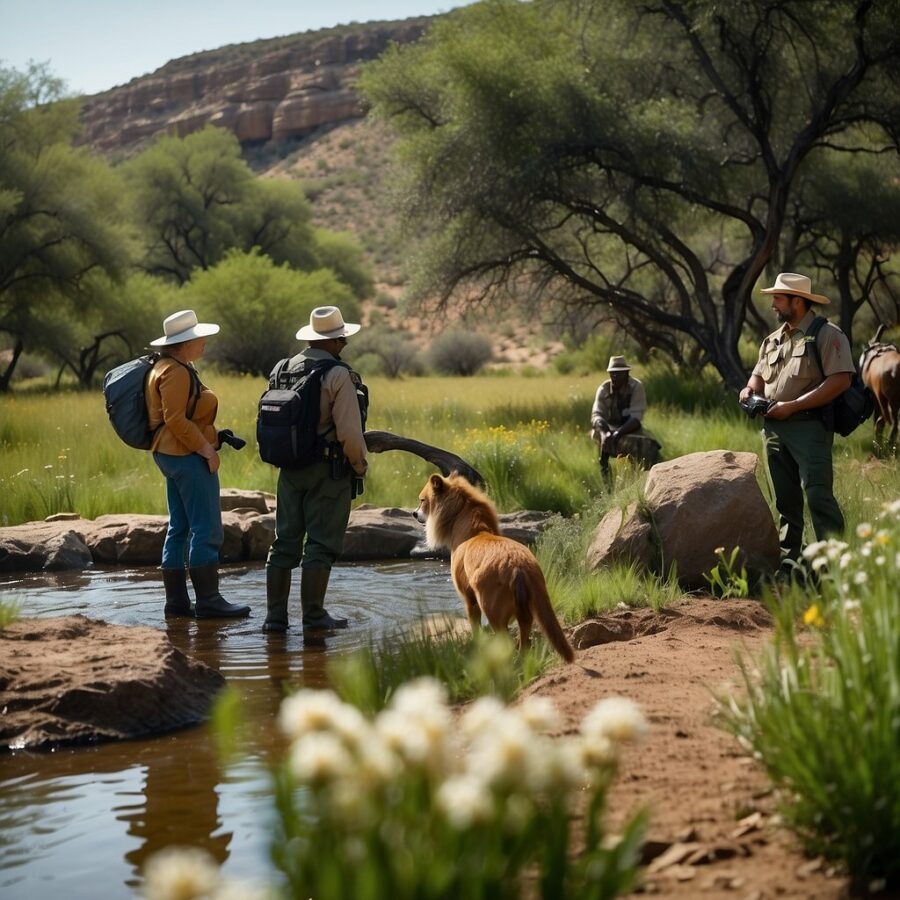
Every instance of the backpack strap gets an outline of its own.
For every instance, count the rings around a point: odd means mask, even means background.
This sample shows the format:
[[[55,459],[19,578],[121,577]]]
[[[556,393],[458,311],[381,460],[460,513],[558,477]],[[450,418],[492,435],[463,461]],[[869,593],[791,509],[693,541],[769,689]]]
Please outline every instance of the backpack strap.
[[[816,315],[806,335],[813,339],[807,343],[812,344],[813,352],[823,380],[825,379],[825,375],[818,343],[820,332],[828,320],[824,316]]]
[[[171,356],[168,357],[181,365],[188,370],[190,381],[188,405],[187,406],[186,415],[189,420],[193,418],[202,390],[202,383],[198,374],[193,366],[185,364]]]

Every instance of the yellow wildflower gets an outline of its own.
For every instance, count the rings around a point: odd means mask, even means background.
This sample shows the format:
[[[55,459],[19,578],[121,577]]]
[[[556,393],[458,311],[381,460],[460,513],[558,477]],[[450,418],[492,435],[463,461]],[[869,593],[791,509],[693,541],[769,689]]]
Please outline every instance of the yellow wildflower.
[[[804,612],[803,620],[805,625],[817,628],[822,628],[825,623],[824,619],[821,614],[817,604],[813,604]]]

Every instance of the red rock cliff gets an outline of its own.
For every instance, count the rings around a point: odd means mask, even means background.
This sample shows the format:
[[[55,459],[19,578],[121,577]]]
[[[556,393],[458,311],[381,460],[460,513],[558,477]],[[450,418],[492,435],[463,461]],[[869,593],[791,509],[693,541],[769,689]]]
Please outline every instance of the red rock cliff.
[[[365,115],[353,86],[361,63],[379,57],[390,43],[408,43],[421,37],[430,19],[418,18],[399,22],[369,23],[226,47],[172,61],[153,73],[84,100],[81,115],[84,131],[80,141],[103,153],[132,154],[160,132],[183,136],[211,124],[230,129],[243,144],[303,136],[320,127]]]

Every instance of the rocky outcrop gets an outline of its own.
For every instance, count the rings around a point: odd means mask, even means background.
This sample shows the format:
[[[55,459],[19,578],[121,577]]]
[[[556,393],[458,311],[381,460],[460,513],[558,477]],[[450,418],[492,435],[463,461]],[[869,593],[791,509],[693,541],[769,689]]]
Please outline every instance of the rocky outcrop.
[[[173,61],[153,73],[82,101],[82,141],[101,153],[132,153],[158,134],[187,135],[210,124],[229,129],[244,144],[303,137],[318,128],[362,117],[365,113],[354,86],[361,63],[379,57],[391,43],[405,44],[421,37],[429,21],[428,17],[395,22],[370,23],[227,47]]]
[[[0,529],[0,572],[49,571],[86,568],[91,565],[159,565],[168,519],[164,516],[124,514],[103,515],[91,521],[72,514],[62,514],[46,520]],[[363,504],[352,511],[341,558],[344,562],[400,558],[442,557],[441,552],[428,549],[424,543],[424,530],[407,509],[378,508]],[[228,490],[222,492],[224,540],[220,555],[224,563],[264,559],[275,536],[274,496],[262,492]],[[549,513],[523,511],[500,516],[503,533],[523,543],[533,543],[551,518]]]
[[[708,587],[704,576],[718,563],[717,548],[723,548],[727,557],[735,547],[741,548],[737,565],[744,565],[752,575],[771,573],[779,563],[778,537],[772,515],[756,480],[757,456],[748,452],[710,451],[691,454],[654,466],[647,477],[644,505],[631,504],[626,511],[612,510],[600,521],[588,553],[588,563],[594,570],[618,562],[635,562],[641,567],[663,575],[675,564],[679,583],[687,589]]]
[[[226,681],[217,671],[188,657],[172,645],[163,631],[145,627],[116,626],[77,615],[71,617],[23,620],[0,629],[0,710],[0,749],[48,749],[67,744],[79,744],[152,735],[194,724],[205,718],[218,691]]]

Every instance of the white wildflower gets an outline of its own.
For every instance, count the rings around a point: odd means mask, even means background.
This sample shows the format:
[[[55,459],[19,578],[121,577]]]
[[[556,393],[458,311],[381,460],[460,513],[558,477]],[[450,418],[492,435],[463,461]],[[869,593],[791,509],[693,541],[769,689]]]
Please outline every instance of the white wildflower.
[[[383,785],[391,781],[401,774],[402,766],[401,761],[395,753],[390,749],[373,728],[367,741],[359,743],[356,776],[369,787]]]
[[[501,701],[493,696],[482,696],[473,702],[467,707],[460,720],[460,728],[465,735],[473,737],[492,727],[498,718],[504,714],[505,708]]]
[[[861,606],[860,601],[853,599],[849,599],[843,602],[843,609],[847,612],[854,612],[860,609]]]
[[[853,578],[853,583],[856,585],[860,585],[865,584],[868,580],[868,574],[864,571],[860,571],[855,574]]]
[[[401,685],[393,695],[390,705],[391,709],[417,716],[423,712],[428,713],[436,707],[445,707],[447,703],[447,695],[445,686],[435,679],[428,677],[422,677]]]
[[[860,539],[867,540],[873,535],[873,527],[869,522],[859,523],[856,529],[856,534]]]
[[[330,783],[344,777],[354,769],[353,758],[338,736],[328,732],[311,732],[297,739],[291,747],[289,757],[290,770],[299,781],[311,784],[321,784]]]
[[[853,558],[853,554],[850,552],[846,552],[841,556],[840,563],[840,568],[845,569],[852,562]]]
[[[866,543],[860,547],[859,551],[861,556],[867,558],[871,555],[872,551],[872,547],[870,543]]]
[[[289,738],[296,739],[310,732],[331,731],[341,717],[346,716],[344,705],[333,691],[320,690],[300,690],[283,701],[279,713],[278,721],[282,730]]]
[[[603,737],[615,743],[620,743],[638,739],[647,731],[647,724],[639,707],[631,700],[621,697],[610,697],[598,702],[581,723],[582,734],[589,739]]]
[[[843,552],[847,549],[848,545],[846,543],[832,539],[827,542],[828,544],[826,551],[826,555],[830,561],[838,560]]]
[[[537,762],[538,746],[535,735],[519,716],[507,712],[490,732],[483,733],[473,744],[466,761],[467,770],[478,773],[486,782],[494,786],[516,786],[527,783]]]
[[[530,696],[523,701],[518,707],[521,717],[532,730],[539,733],[547,733],[557,728],[560,721],[558,712],[553,702],[548,697]]]
[[[423,715],[418,717],[393,709],[385,709],[376,717],[375,729],[387,750],[393,752],[409,764],[425,767],[434,773],[443,770],[447,749],[445,739],[447,735],[447,727],[435,727],[438,723],[434,721],[429,723]]]
[[[148,900],[192,900],[209,896],[218,886],[220,882],[219,868],[214,859],[208,852],[199,849],[187,847],[170,847],[156,853],[149,858],[144,869],[144,883],[141,894]]]
[[[811,543],[803,549],[802,554],[806,559],[811,559],[819,555],[820,552],[824,551],[827,545],[827,541],[822,540]]]
[[[469,773],[450,778],[441,785],[436,796],[437,807],[443,812],[452,826],[459,830],[464,830],[476,824],[486,824],[494,818],[494,804],[492,795],[488,786],[483,780]]]
[[[884,566],[886,561],[886,557],[884,555],[880,555],[874,558],[874,563],[878,566]]]
[[[826,556],[818,556],[813,560],[812,564],[812,568],[814,571],[818,571],[823,568],[827,567],[829,561]]]
[[[603,768],[614,764],[618,757],[618,745],[603,734],[595,734],[591,736],[584,735],[575,745],[583,765],[589,769]]]

